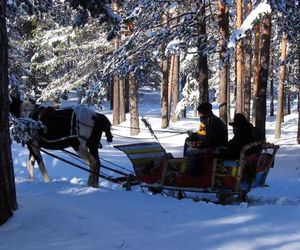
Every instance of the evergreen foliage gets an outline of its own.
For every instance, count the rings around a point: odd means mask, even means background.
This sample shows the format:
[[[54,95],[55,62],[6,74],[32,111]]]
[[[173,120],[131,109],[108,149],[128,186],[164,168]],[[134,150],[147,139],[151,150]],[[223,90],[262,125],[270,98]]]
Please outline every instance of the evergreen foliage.
[[[197,69],[196,65],[199,55],[204,54],[208,55],[209,81],[210,88],[218,89],[218,53],[219,49],[217,43],[220,38],[218,22],[216,14],[217,8],[216,1],[208,2],[192,0],[163,1],[149,0],[145,1],[137,0],[128,0],[120,1],[121,13],[113,13],[112,8],[113,1],[105,0],[70,0],[66,1],[54,0],[41,1],[23,0],[10,0],[8,4],[8,20],[10,44],[10,86],[20,86],[24,93],[42,101],[49,100],[59,101],[67,91],[84,89],[89,96],[82,99],[86,104],[106,97],[113,76],[127,76],[130,72],[134,72],[140,86],[147,85],[158,88],[161,81],[161,70],[160,66],[163,55],[180,54],[181,62],[181,73],[191,81],[197,81]],[[273,22],[272,35],[273,39],[272,44],[279,44],[278,39],[282,30],[288,32],[291,51],[297,51],[296,42],[299,37],[299,1],[277,1],[271,0]],[[197,31],[200,5],[206,3],[207,37],[199,37]],[[288,53],[288,62],[291,67],[289,82],[296,82],[296,66],[298,62],[297,53]],[[230,28],[232,32],[235,25],[235,7],[233,2],[226,1],[230,15]],[[234,70],[234,53],[228,51],[227,56]],[[121,45],[115,50],[114,41],[116,36],[120,37]],[[196,96],[192,89],[188,90],[189,84],[185,87],[186,93]],[[203,49],[199,46],[206,38],[208,46]],[[261,2],[256,0],[253,4],[253,10]],[[167,16],[167,21],[162,22],[162,16]],[[277,59],[280,48],[275,49]],[[232,84],[235,77],[231,74]],[[193,105],[192,101],[184,105]],[[100,106],[101,101],[96,101]],[[260,16],[255,22],[259,22]],[[99,94],[95,97],[97,90]]]

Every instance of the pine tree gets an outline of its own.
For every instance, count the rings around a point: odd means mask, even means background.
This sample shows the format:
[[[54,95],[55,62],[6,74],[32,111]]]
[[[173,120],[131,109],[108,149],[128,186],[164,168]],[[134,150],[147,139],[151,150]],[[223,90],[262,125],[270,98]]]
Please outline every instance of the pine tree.
[[[259,71],[259,56],[260,36],[260,23],[256,23],[254,29],[254,67],[253,86],[253,96],[252,115],[252,121],[255,125],[256,123],[257,103],[258,97],[258,91]]]
[[[138,101],[138,86],[137,81],[136,81],[134,72],[132,72],[129,76],[129,92],[130,112],[130,133],[131,135],[135,135],[139,134],[140,131],[139,126],[139,120]]]
[[[258,97],[256,105],[256,113],[255,126],[262,131],[263,135],[267,131],[265,130],[266,116],[266,103],[267,83],[268,79],[269,61],[270,54],[271,20],[271,16],[272,15],[268,14],[263,18],[262,23],[261,35],[260,60],[259,78],[258,85]]]
[[[270,99],[270,116],[274,116],[274,49],[272,46],[271,50],[270,57],[270,89],[269,93]]]
[[[238,113],[244,113],[244,109],[243,90],[244,83],[243,80],[243,73],[244,69],[243,64],[243,59],[244,55],[243,50],[243,40],[240,39],[237,43],[236,54],[236,103],[235,112]],[[243,19],[243,1],[241,0],[237,0],[236,3],[237,13],[237,17],[236,26],[238,30],[241,27]]]
[[[172,122],[177,122],[179,119],[175,111],[177,105],[179,101],[179,82],[180,68],[180,55],[175,54],[174,57],[174,66],[172,76],[172,102],[174,107],[174,111],[172,115]]]
[[[120,97],[123,93],[124,89],[123,88],[122,80],[121,79],[118,75],[114,75],[113,78],[114,78],[113,87],[113,125],[117,125],[120,124],[121,120],[121,101]],[[115,36],[115,40],[114,42],[115,46],[115,50],[118,50],[121,45],[121,38],[120,34],[118,34]],[[112,4],[113,4],[113,11],[116,13],[120,13],[120,4],[119,0],[114,0]],[[125,103],[122,103],[123,107],[125,107],[124,104]]]
[[[168,105],[168,57],[164,55],[163,55],[162,59],[161,68],[162,73],[161,92],[161,108],[162,120],[161,127],[163,128],[167,128],[169,125]]]
[[[229,91],[228,93],[229,81],[228,75],[229,73],[229,66],[228,59],[225,55],[227,51],[227,43],[229,36],[229,15],[228,8],[222,0],[218,0],[218,14],[221,37],[219,41],[220,52],[219,53],[221,66],[220,70],[219,99],[219,115],[222,120],[226,125],[228,120],[227,114],[228,106],[228,105],[227,98],[228,100]]]
[[[281,45],[281,57],[279,78],[278,95],[276,118],[275,137],[278,140],[281,136],[281,128],[283,113],[283,105],[284,85],[286,66],[286,57],[287,41],[286,34],[284,33],[282,34]]]
[[[6,0],[0,0],[0,48],[1,46],[0,55],[0,139],[0,184],[0,225],[6,221],[12,214],[12,210],[17,208],[16,194],[14,178],[14,174],[12,157],[11,153],[9,132],[8,115],[9,111],[8,100],[8,47],[7,43],[6,22],[5,18],[6,4]]]
[[[251,106],[250,108],[251,102],[251,88],[252,84],[251,83],[252,57],[251,35],[252,34],[250,30],[246,32],[245,47],[245,56],[244,77],[244,90],[243,88],[244,111],[245,117],[249,120],[250,120]],[[252,10],[252,5],[251,1],[248,1],[246,7],[246,12],[249,16]]]
[[[199,3],[199,9],[200,9],[198,21],[197,25],[198,33],[198,66],[197,64],[198,70],[199,94],[199,103],[209,102],[208,87],[208,64],[206,51],[207,47],[207,43],[206,22],[205,12],[206,6],[206,2],[205,0],[201,0]]]
[[[297,139],[297,143],[300,144],[300,46],[298,43],[298,124]]]

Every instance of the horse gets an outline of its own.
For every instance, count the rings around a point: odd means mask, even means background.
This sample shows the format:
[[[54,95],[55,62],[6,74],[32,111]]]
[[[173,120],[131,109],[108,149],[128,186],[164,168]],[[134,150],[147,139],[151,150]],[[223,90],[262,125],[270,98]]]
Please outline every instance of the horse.
[[[104,115],[96,112],[83,105],[79,105],[56,110],[54,107],[44,107],[29,101],[22,101],[19,97],[10,96],[10,100],[9,109],[11,114],[16,117],[30,118],[36,121],[40,121],[46,129],[40,129],[37,134],[37,137],[31,139],[25,142],[29,151],[29,160],[27,166],[29,174],[29,178],[33,180],[34,176],[33,169],[36,160],[42,175],[45,182],[49,182],[50,179],[43,160],[40,150],[41,148],[55,150],[61,150],[71,146],[75,150],[81,159],[88,163],[90,168],[88,182],[88,186],[95,187],[99,187],[100,161],[98,152],[98,148],[102,146],[100,142],[102,135],[104,131],[108,142],[112,142],[113,138],[111,131],[111,124],[108,118]]]

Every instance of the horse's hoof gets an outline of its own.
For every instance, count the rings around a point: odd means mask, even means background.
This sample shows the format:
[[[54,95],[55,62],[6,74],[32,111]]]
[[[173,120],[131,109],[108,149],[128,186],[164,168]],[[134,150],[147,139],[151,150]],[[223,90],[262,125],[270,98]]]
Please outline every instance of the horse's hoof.
[[[45,177],[43,177],[43,179],[45,183],[48,183],[52,180],[47,176]]]
[[[34,180],[34,178],[30,176],[29,175],[28,180],[31,182],[35,181]]]
[[[88,183],[88,186],[91,187],[95,188],[99,188],[99,184],[97,183]]]
[[[92,184],[91,187],[95,188],[99,188],[99,184]]]

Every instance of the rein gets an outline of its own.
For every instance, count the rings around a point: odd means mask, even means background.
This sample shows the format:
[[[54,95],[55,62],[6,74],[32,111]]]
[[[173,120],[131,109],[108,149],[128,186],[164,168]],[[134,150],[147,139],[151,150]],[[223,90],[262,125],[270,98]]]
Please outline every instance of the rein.
[[[150,139],[152,139],[152,137],[146,137],[140,138],[142,137],[126,136],[114,133],[112,133],[113,135],[117,137],[124,138],[139,140]],[[182,134],[186,134],[186,132],[182,133],[184,132],[173,135],[164,136],[158,137],[160,139],[173,137],[178,136]]]
[[[52,157],[60,160],[66,163],[82,170],[90,173],[97,176],[110,181],[116,183],[120,184],[120,182],[109,176],[104,175],[99,173],[95,173],[92,171],[75,163],[72,162],[61,157],[47,151],[41,148],[40,149],[41,151],[46,154]]]
[[[73,138],[79,138],[79,136],[77,135],[69,135],[71,136],[67,136],[59,139],[53,140],[48,140],[41,136],[38,136],[38,139],[42,141],[50,144],[53,143],[59,142]],[[85,139],[86,141],[86,138],[82,138]]]
[[[149,131],[154,138],[159,144],[158,139],[158,138],[155,133],[156,132],[173,133],[173,135],[161,136],[159,139],[168,138],[177,136],[188,133],[186,131],[182,131],[178,132],[170,130],[154,130],[148,120],[148,119],[144,118],[141,119],[144,124],[146,128],[144,130],[143,128],[141,129],[139,127],[117,126],[115,127],[123,128],[134,129],[138,129],[148,131]],[[133,139],[133,138],[139,140],[152,139],[152,137],[146,137],[140,138],[142,137],[126,136],[114,133],[111,133],[115,136],[122,138]]]
[[[75,159],[79,161],[80,162],[85,164],[85,162],[81,160],[81,158],[76,154],[72,152],[65,149],[62,149],[64,150],[60,150],[67,154],[71,156]],[[134,172],[120,166],[114,163],[109,161],[102,158],[99,159],[102,161],[104,161],[113,165],[130,173],[134,174]],[[108,170],[124,175],[128,176],[127,175],[127,174],[121,171],[105,166],[101,164],[101,167]]]
[[[177,135],[178,134],[184,134],[188,132],[184,131],[179,131],[181,132],[170,130],[157,130],[151,129],[155,132],[168,133],[172,133]],[[138,129],[146,131],[150,130],[147,128],[143,128],[128,126],[118,126],[120,125],[114,127],[122,128],[134,129]],[[146,118],[141,118],[144,119]],[[111,126],[113,127],[115,126]]]
[[[128,191],[132,185],[139,185],[139,184],[136,180],[134,175],[132,174],[127,174],[121,171],[105,166],[101,164],[101,168],[103,168],[114,172],[123,175],[123,177],[112,178],[112,177],[106,174],[95,173],[92,171],[75,163],[65,159],[61,157],[47,151],[41,148],[40,149],[41,151],[46,154],[52,157],[62,161],[70,165],[97,176],[104,179],[117,184],[123,185]],[[79,157],[71,152],[70,152],[66,150],[61,150],[64,152],[74,156]],[[31,144],[31,145],[35,147],[36,146]],[[85,164],[87,163],[83,162],[81,162]]]

